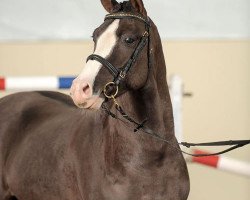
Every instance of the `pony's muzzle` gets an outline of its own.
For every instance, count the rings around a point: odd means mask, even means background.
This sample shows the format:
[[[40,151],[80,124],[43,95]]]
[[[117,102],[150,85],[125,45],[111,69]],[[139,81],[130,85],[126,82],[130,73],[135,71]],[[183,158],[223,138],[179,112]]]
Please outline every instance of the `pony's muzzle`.
[[[79,79],[75,79],[73,82],[73,83],[70,90],[70,94],[74,102],[78,107],[82,108],[95,109],[99,109],[103,101],[104,100],[100,98],[99,95],[93,95],[93,88],[92,84]]]

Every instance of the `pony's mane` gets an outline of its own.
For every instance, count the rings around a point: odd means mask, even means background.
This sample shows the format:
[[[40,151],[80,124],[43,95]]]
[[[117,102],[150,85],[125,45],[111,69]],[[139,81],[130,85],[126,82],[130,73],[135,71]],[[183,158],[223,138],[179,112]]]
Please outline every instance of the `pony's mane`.
[[[135,12],[133,7],[130,2],[131,1],[124,1],[116,5],[113,11],[114,13],[119,12],[127,12],[131,13]]]

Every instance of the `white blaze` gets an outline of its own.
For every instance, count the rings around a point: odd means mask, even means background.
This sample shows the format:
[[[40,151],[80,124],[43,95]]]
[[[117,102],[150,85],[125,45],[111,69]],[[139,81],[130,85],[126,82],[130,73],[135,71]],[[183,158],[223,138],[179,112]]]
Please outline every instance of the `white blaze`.
[[[94,54],[96,54],[101,56],[104,58],[105,58],[112,53],[113,50],[117,41],[117,39],[116,32],[119,26],[119,21],[121,21],[117,19],[113,21],[107,28],[99,37],[96,44],[96,48],[94,52]],[[87,80],[88,83],[93,86],[94,81],[101,67],[101,63],[98,62],[94,60],[89,60],[84,68],[78,77],[81,80]]]

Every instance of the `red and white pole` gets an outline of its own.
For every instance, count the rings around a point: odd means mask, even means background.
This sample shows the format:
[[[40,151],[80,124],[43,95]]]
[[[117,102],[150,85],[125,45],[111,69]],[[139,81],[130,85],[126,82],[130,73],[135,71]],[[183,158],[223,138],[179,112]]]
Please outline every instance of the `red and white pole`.
[[[188,157],[187,160],[188,161],[195,163],[197,163],[215,168],[221,170],[236,174],[245,176],[250,178],[250,163],[245,162],[233,159],[226,157],[219,155],[221,156],[217,156],[197,157]],[[195,150],[191,153],[198,154],[207,154],[208,152],[203,151],[199,150]]]

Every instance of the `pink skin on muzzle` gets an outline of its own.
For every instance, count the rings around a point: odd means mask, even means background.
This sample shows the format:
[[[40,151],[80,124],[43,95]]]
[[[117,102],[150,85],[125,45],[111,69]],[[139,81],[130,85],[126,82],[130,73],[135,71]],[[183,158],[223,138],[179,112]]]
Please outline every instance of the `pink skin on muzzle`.
[[[73,82],[70,91],[71,96],[74,102],[79,108],[92,109],[98,109],[100,108],[102,103],[104,100],[104,99],[99,97],[99,94],[93,94],[93,88],[92,84],[77,77]]]

